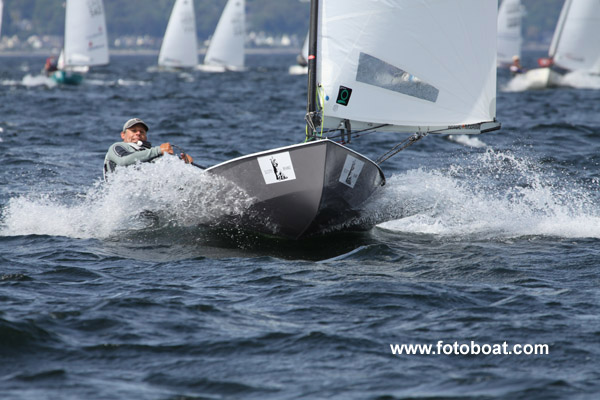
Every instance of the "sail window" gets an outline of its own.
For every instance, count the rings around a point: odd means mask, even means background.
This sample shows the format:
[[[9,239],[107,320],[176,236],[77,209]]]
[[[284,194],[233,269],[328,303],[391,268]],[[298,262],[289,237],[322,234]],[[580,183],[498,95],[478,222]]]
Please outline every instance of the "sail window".
[[[432,102],[436,102],[439,94],[439,90],[433,86],[421,80],[408,72],[396,67],[368,54],[360,52],[356,78],[357,81],[417,98]]]

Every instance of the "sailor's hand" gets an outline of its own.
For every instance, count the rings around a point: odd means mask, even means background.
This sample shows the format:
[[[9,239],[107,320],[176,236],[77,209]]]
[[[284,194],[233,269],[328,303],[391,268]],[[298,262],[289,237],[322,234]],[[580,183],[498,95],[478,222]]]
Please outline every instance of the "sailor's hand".
[[[160,149],[162,154],[166,153],[170,154],[174,154],[173,151],[173,149],[170,143],[164,143],[160,145]]]
[[[191,164],[193,162],[193,158],[189,155],[185,153],[181,153],[180,158],[187,164]]]

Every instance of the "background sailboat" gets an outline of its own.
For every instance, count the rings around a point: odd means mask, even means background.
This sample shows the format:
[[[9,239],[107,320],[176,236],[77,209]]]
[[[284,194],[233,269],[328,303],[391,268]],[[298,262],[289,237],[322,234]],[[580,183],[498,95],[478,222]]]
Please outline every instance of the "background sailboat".
[[[522,35],[522,18],[524,14],[524,9],[520,0],[503,0],[500,6],[498,13],[498,66],[505,67],[509,66],[512,62],[514,56],[521,57]]]
[[[72,84],[77,84],[81,82],[84,74],[88,71],[91,66],[105,65],[109,63],[109,55],[104,6],[102,0],[89,0],[85,1],[75,0],[66,0],[64,47],[58,62],[58,70],[52,74],[52,78],[59,83]]]
[[[554,35],[549,54],[552,58],[554,65],[567,71],[579,71],[591,74],[600,74],[600,1],[594,0],[570,0],[565,19],[559,34]]]
[[[197,69],[208,72],[240,71],[244,69],[245,61],[244,45],[245,39],[245,0],[228,0],[210,42],[204,59],[204,63],[197,66]]]
[[[211,167],[207,171],[231,181],[255,201],[247,214],[232,217],[234,225],[245,229],[297,239],[306,236],[342,229],[368,228],[379,221],[361,220],[361,211],[374,192],[386,182],[378,163],[331,139],[338,138],[347,143],[358,129],[362,136],[368,131],[417,132],[409,139],[413,142],[430,133],[479,133],[500,128],[495,119],[496,97],[496,42],[497,0],[420,0],[391,0],[383,2],[376,0],[312,0],[310,32],[306,142],[242,157]]]
[[[163,40],[159,54],[158,63],[159,67],[174,68],[194,68],[198,63],[197,38],[194,7],[193,0],[176,0],[173,7]]]
[[[300,52],[297,56],[297,64],[289,67],[289,74],[295,75],[306,74],[308,71],[308,53],[309,37],[308,32]]]
[[[3,15],[3,0],[0,0],[0,38],[1,36],[2,19]]]
[[[539,59],[541,68],[534,69],[527,72],[525,76],[530,88],[542,88],[562,85],[562,77],[566,72],[575,71],[587,74],[600,74],[600,15],[600,0],[566,0],[563,6],[548,53],[549,58]]]

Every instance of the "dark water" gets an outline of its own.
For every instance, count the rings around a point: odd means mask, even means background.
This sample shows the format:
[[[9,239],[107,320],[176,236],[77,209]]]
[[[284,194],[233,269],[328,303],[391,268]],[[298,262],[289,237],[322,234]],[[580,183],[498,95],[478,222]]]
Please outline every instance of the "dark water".
[[[286,73],[296,55],[250,55],[250,70],[243,74],[161,73],[152,70],[156,56],[113,56],[110,67],[94,69],[80,87],[53,87],[38,76],[44,57],[0,57],[0,399],[387,399],[424,398],[530,399],[595,398],[600,391],[600,93],[597,82],[580,81],[577,87],[538,91],[505,90],[509,76],[499,73],[498,114],[503,130],[471,139],[430,136],[382,165],[389,182],[370,207],[371,217],[390,221],[364,233],[344,233],[294,243],[197,227],[222,213],[245,208],[244,200],[215,190],[220,185],[196,169],[169,158],[124,173],[110,185],[100,184],[103,157],[125,120],[136,115],[150,124],[150,139],[155,143],[170,141],[192,154],[198,164],[211,165],[240,155],[302,141],[307,78]],[[479,346],[547,345],[548,354],[453,354],[452,345],[469,346],[472,341]],[[355,142],[355,149],[375,159],[402,138],[394,134],[371,135]],[[449,354],[423,355],[393,355],[390,345],[415,344],[436,346],[440,340]],[[151,209],[160,215],[159,223],[138,218],[141,209]]]

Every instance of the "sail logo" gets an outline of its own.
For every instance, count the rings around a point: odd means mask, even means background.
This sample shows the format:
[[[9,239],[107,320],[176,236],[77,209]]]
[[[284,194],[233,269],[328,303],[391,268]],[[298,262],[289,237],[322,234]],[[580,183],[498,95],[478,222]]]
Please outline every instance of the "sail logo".
[[[352,93],[352,89],[344,86],[340,86],[339,88],[338,95],[336,100],[336,104],[341,104],[339,105],[347,106],[350,100],[350,97]]]
[[[285,152],[283,153],[279,153],[257,158],[261,172],[266,184],[270,184],[275,183],[292,180],[296,179],[295,173],[289,152]]]
[[[98,16],[103,14],[103,10],[101,1],[97,0],[88,0],[87,3],[88,9],[91,17]]]
[[[364,162],[350,155],[347,155],[342,171],[340,175],[339,182],[340,182],[354,189],[354,187],[358,179],[364,165]]]

